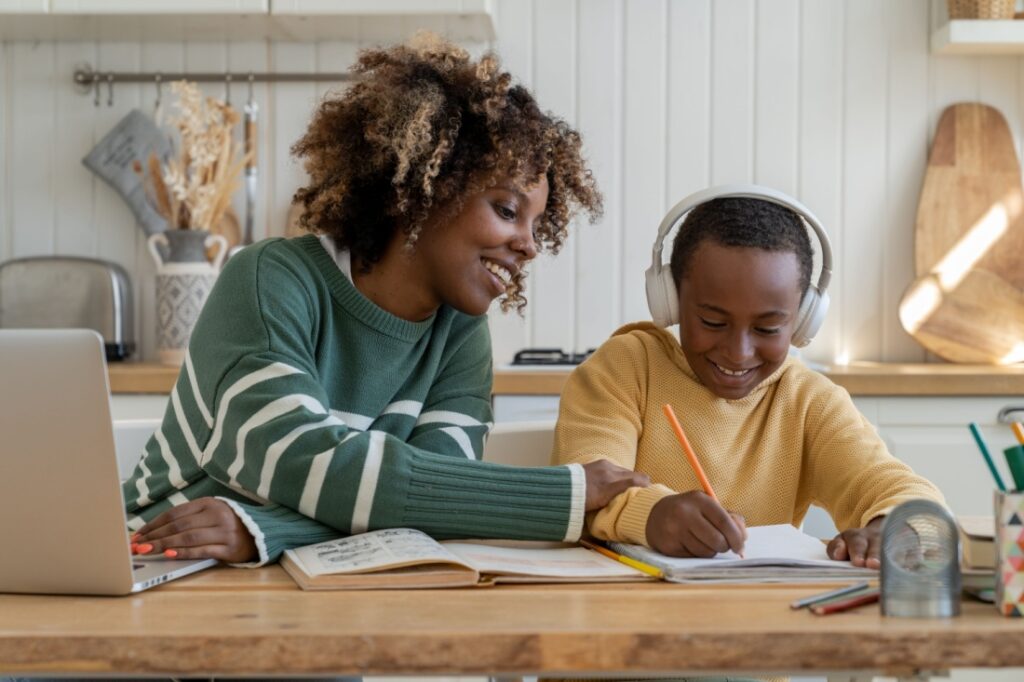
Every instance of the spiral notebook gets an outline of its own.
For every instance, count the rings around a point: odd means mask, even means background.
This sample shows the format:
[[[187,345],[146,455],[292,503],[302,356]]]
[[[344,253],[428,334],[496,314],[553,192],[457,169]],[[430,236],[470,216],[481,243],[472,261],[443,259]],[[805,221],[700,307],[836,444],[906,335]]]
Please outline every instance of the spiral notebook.
[[[846,561],[836,561],[828,557],[825,544],[819,539],[808,535],[788,524],[749,527],[743,558],[732,552],[721,553],[711,558],[679,558],[666,556],[642,546],[620,543],[608,544],[615,551],[661,569],[668,581],[682,583],[785,583],[829,582],[878,577],[878,570],[856,567]]]

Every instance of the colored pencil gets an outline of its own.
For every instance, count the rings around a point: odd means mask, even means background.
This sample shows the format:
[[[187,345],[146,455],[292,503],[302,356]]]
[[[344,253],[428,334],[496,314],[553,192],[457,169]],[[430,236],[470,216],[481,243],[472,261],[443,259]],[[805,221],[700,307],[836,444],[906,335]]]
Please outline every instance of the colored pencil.
[[[661,570],[644,562],[620,554],[610,549],[583,539],[578,540],[582,546],[597,552],[609,558],[659,579],[663,579],[664,575]]]
[[[845,596],[869,587],[868,581],[862,581],[851,585],[821,593],[817,594],[795,601],[790,604],[790,608],[795,610],[806,607],[839,597]]]
[[[663,411],[668,419],[677,439],[682,447],[689,462],[700,482],[705,493],[711,497],[717,502],[719,501],[706,475],[675,414],[670,404],[663,404]]]
[[[1011,423],[1011,427],[1019,444],[1024,445],[1024,425],[1020,422],[1015,421]]]
[[[976,423],[970,422],[969,428],[980,451],[1000,491],[1006,491],[1006,487],[997,469]]]
[[[849,610],[860,606],[877,602],[880,596],[880,590],[877,588],[873,588],[865,592],[856,594],[851,596],[847,599],[833,601],[827,604],[814,605],[810,607],[811,612],[817,615],[827,615],[833,613]]]

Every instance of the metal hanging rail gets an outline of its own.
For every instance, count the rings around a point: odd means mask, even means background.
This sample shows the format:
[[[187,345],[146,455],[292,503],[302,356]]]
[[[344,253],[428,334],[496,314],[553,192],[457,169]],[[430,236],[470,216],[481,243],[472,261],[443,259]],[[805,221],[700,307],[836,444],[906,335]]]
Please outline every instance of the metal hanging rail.
[[[251,87],[255,83],[284,82],[349,81],[354,80],[352,74],[344,72],[322,73],[273,72],[159,72],[107,72],[95,70],[88,63],[76,66],[73,76],[75,87],[81,94],[87,94],[91,91],[95,92],[94,104],[99,105],[101,85],[106,85],[108,89],[108,106],[113,102],[113,84],[118,83],[154,83],[159,90],[164,83],[180,80],[223,83],[228,88],[233,84],[247,84]]]

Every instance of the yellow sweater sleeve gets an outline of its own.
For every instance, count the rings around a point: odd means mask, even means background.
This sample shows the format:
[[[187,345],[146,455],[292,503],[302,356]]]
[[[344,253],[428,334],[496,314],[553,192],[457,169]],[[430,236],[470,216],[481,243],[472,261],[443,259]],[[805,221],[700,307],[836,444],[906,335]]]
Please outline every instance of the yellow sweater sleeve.
[[[628,469],[635,469],[638,441],[643,429],[642,418],[647,392],[646,350],[637,337],[622,335],[610,339],[570,375],[561,397],[558,423],[555,429],[554,464],[584,463],[605,459]],[[657,501],[676,492],[665,486],[656,484],[646,488],[632,488],[616,497],[604,508],[588,515],[587,525],[592,535],[600,539],[646,545],[646,522],[651,509]]]
[[[814,502],[828,511],[840,531],[864,526],[874,518],[911,499],[926,498],[944,504],[944,497],[933,484],[913,472],[911,468],[891,455],[873,425],[859,412],[846,391],[839,387],[830,386],[831,390],[815,392],[815,398],[809,403],[805,433],[806,476],[809,496]]]

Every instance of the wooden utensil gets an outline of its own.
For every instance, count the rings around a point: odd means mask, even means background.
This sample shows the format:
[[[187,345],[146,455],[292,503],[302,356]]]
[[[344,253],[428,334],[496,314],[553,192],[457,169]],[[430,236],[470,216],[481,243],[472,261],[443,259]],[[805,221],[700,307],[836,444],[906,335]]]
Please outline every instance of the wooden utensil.
[[[1013,139],[1006,121],[996,109],[982,104],[954,104],[943,112],[932,146],[918,208],[915,230],[915,269],[918,276],[902,297],[899,313],[902,326],[924,346],[944,359],[956,362],[1007,364],[1024,361],[1024,191]]]

